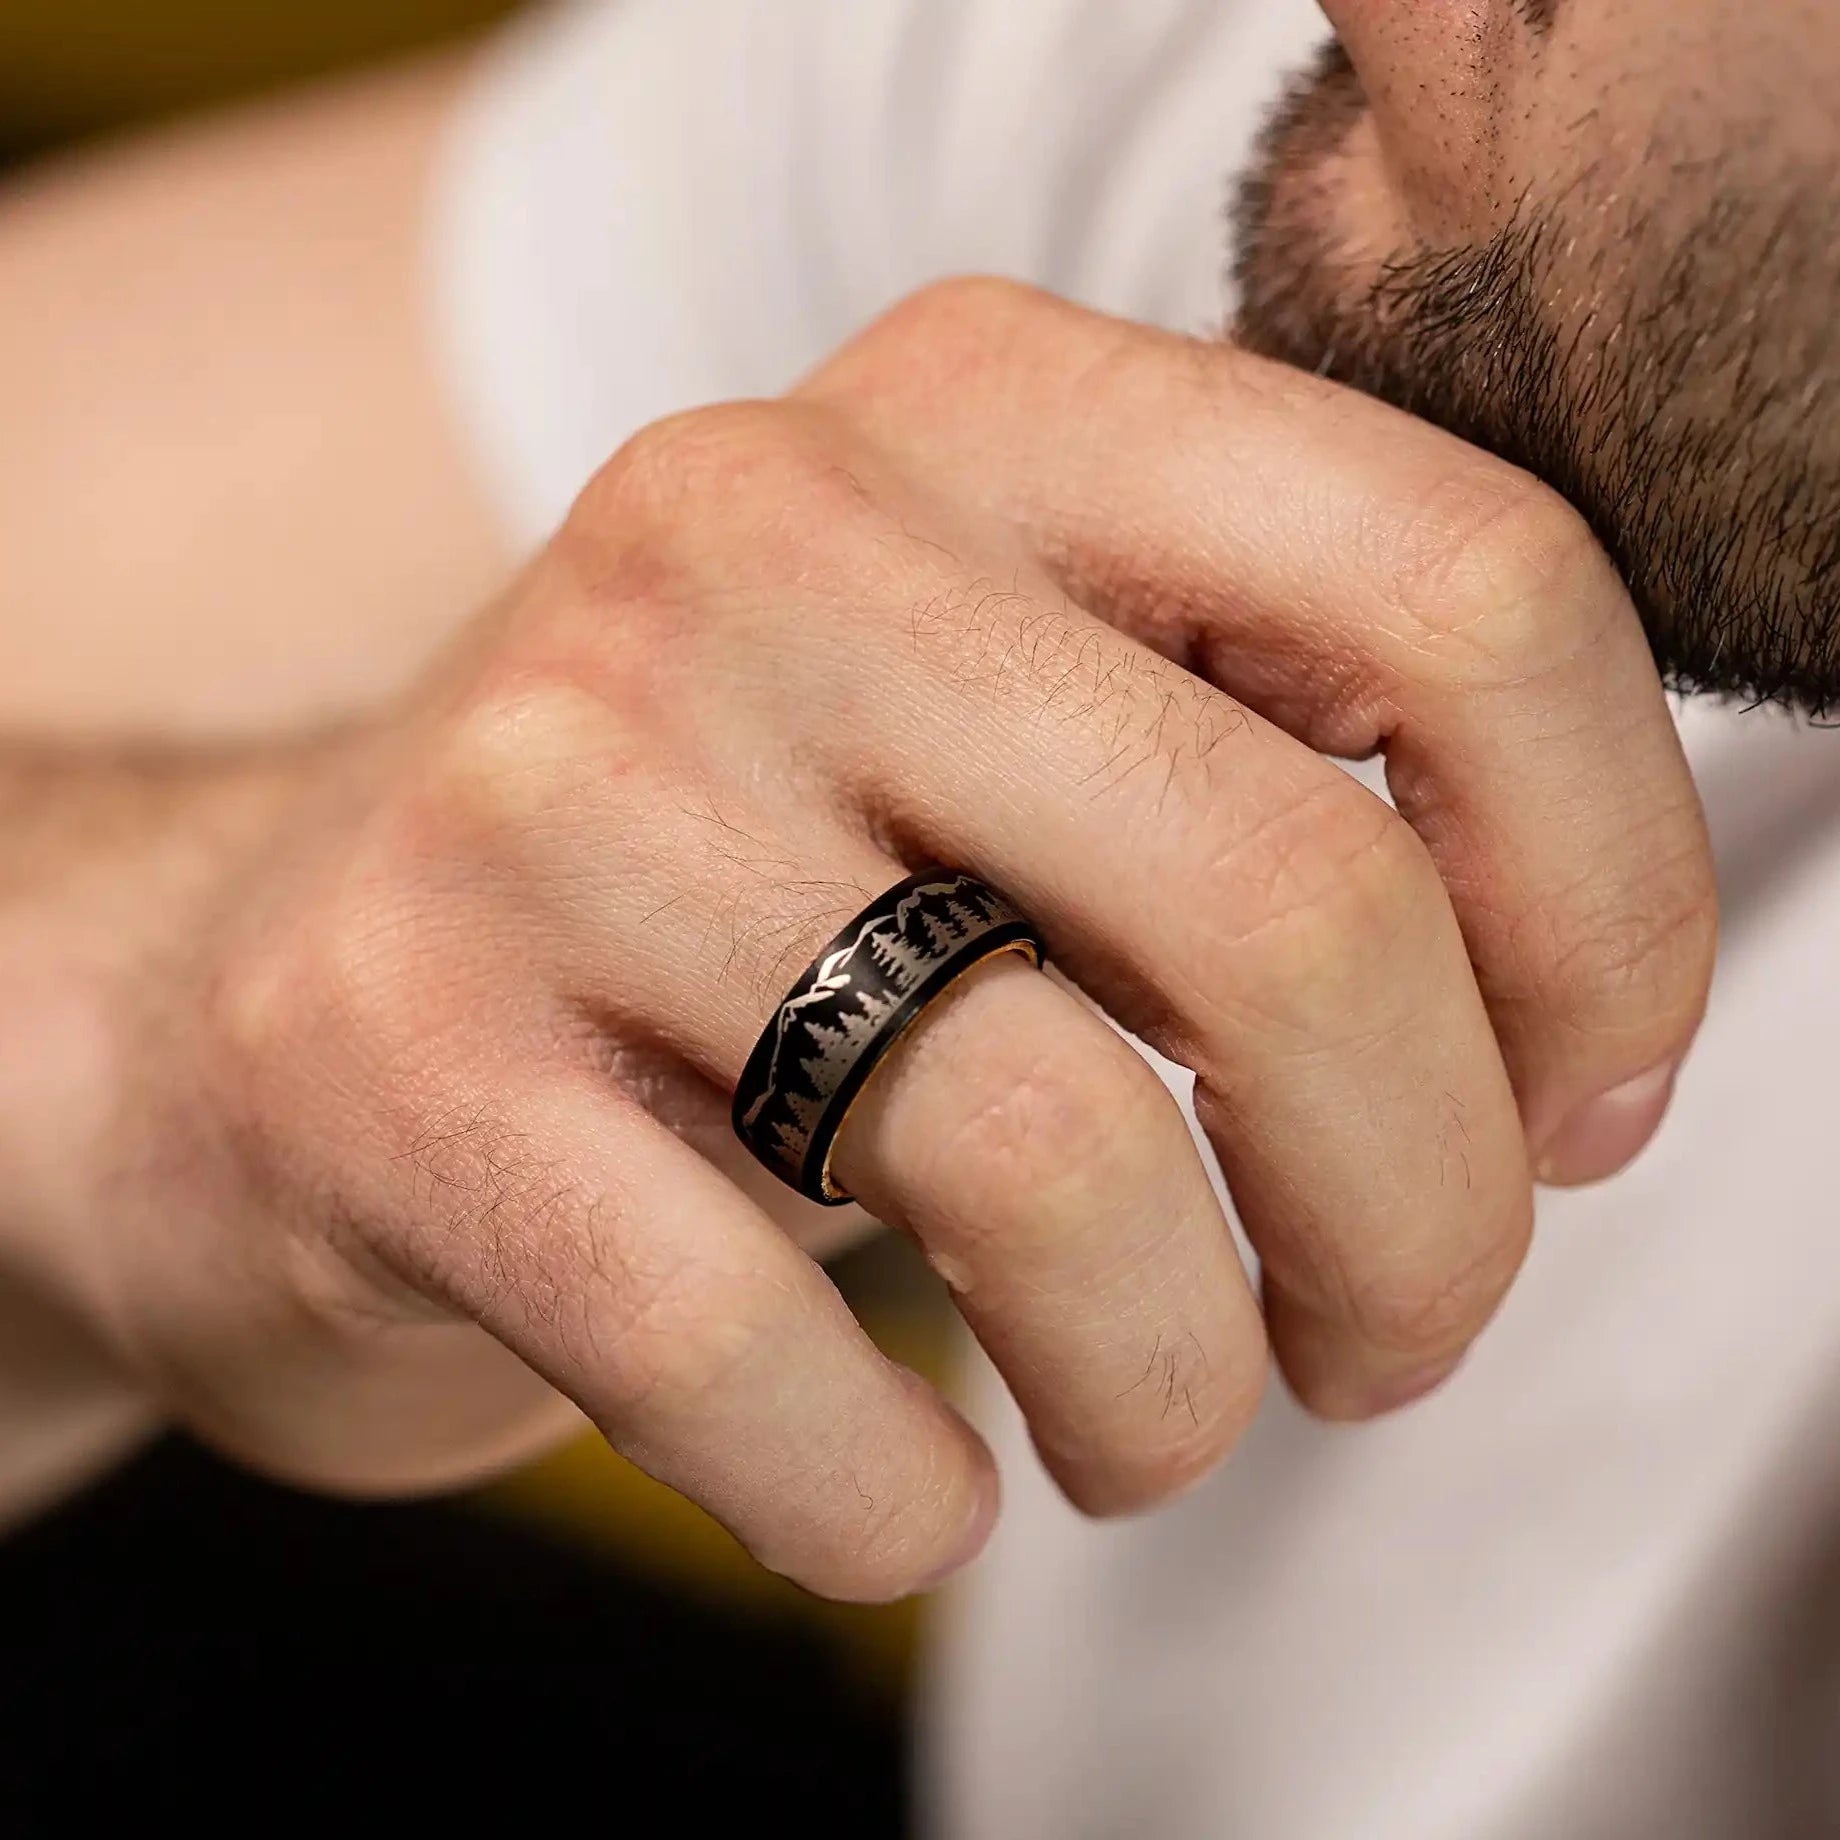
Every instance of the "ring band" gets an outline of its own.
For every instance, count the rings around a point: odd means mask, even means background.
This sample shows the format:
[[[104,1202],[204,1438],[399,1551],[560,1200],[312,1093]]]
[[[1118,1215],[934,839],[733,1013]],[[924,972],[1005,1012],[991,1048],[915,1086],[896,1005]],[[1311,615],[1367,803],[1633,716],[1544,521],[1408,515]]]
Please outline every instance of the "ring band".
[[[904,880],[858,914],[804,973],[769,1020],[742,1073],[731,1115],[736,1133],[752,1154],[780,1179],[811,1200],[836,1207],[853,1199],[831,1179],[830,1156],[849,1110],[875,1068],[909,1026],[960,977],[993,955],[1020,952],[1041,966],[1045,949],[1036,928],[1003,895],[974,877],[936,868]]]

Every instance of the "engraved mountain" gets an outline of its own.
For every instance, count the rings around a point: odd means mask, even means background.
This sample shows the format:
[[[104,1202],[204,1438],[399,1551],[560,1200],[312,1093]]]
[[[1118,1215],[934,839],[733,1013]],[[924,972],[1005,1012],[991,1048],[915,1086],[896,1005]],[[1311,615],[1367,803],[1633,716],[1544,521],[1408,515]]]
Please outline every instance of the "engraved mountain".
[[[1018,918],[1002,899],[970,877],[946,875],[909,885],[892,908],[878,908],[830,948],[795,995],[784,1004],[758,1054],[768,1051],[764,1069],[750,1064],[747,1083],[759,1089],[739,1120],[747,1139],[796,1180],[810,1149],[813,1134],[844,1082],[907,998],[972,942]]]

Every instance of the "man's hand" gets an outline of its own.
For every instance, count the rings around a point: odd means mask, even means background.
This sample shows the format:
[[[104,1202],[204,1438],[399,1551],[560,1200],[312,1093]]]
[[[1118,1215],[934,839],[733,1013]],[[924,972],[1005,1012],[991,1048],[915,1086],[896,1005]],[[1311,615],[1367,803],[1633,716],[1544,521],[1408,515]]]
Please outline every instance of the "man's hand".
[[[1272,1350],[1305,1403],[1335,1418],[1378,1414],[1448,1374],[1498,1304],[1528,1244],[1532,1168],[1565,1182],[1612,1173],[1651,1133],[1703,1010],[1716,910],[1701,815],[1635,615],[1577,517],[1526,477],[1384,407],[1235,352],[1144,332],[999,283],[958,283],[903,306],[783,402],[708,409],[643,433],[590,486],[558,539],[397,719],[301,757],[258,826],[226,826],[216,877],[101,1006],[116,1104],[73,1159],[97,1181],[40,1209],[58,1283],[158,1403],[249,1461],[330,1486],[393,1489],[450,1482],[555,1434],[560,1393],[636,1461],[712,1509],[766,1562],[825,1594],[876,1599],[919,1588],[971,1555],[995,1512],[988,1453],[933,1392],[877,1355],[809,1256],[818,1213],[771,1186],[727,1135],[727,1092],[782,991],[843,920],[922,860],[985,876],[1042,924],[1059,967],[1121,1021],[1198,1075],[1198,1109],[1263,1265],[1260,1310],[1177,1106],[1139,1057],[1065,987],[1011,959],[986,966],[895,1049],[845,1127],[838,1171],[871,1212],[919,1238],[1022,1403],[1044,1457],[1074,1501],[1098,1513],[1143,1508],[1201,1476],[1248,1425]],[[1322,757],[1385,751],[1398,814]]]

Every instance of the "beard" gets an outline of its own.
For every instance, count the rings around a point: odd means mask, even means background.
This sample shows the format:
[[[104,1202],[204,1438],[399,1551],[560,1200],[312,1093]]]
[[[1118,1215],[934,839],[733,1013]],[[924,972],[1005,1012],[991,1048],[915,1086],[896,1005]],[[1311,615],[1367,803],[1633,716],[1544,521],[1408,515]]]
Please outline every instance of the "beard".
[[[1379,265],[1350,256],[1335,234],[1336,160],[1368,107],[1358,76],[1338,45],[1287,91],[1265,130],[1234,210],[1239,341],[1249,349],[1332,378],[1435,423],[1537,475],[1582,512],[1626,580],[1669,686],[1824,712],[1840,703],[1840,349],[1832,329],[1840,293],[1840,231],[1833,172],[1775,172],[1770,183],[1712,179],[1740,162],[1698,158],[1661,173],[1668,217],[1633,206],[1595,249],[1575,225],[1600,222],[1586,176],[1565,190],[1566,208],[1524,202],[1500,231],[1475,245],[1402,251]]]

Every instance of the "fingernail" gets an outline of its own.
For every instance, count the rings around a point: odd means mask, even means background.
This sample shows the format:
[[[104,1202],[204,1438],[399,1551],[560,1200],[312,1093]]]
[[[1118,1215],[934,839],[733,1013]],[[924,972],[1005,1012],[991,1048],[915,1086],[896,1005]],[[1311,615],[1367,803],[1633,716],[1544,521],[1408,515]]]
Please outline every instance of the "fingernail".
[[[1367,1396],[1366,1405],[1369,1416],[1378,1417],[1399,1411],[1427,1397],[1451,1378],[1462,1364],[1464,1356],[1460,1355],[1391,1379],[1380,1384]]]
[[[1554,1136],[1537,1166],[1541,1183],[1562,1188],[1603,1180],[1625,1168],[1652,1139],[1668,1109],[1679,1073],[1678,1062],[1654,1069],[1580,1107]]]

